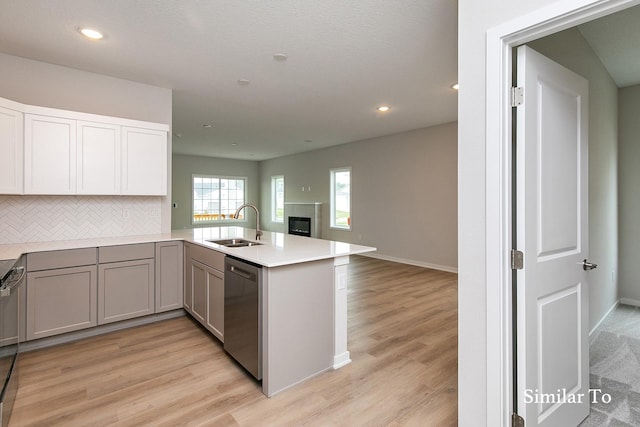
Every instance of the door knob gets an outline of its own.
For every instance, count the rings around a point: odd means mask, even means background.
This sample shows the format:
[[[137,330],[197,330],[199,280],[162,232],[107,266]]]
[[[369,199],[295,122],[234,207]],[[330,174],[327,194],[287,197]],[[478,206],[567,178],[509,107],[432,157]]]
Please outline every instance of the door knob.
[[[583,270],[587,271],[592,270],[597,268],[597,264],[593,263],[587,261],[587,259],[584,259],[582,263],[583,266]]]

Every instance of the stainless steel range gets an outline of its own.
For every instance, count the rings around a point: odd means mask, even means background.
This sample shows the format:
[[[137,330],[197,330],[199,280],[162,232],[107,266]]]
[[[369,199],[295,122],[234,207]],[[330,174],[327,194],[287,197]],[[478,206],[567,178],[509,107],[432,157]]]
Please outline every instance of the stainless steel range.
[[[19,318],[21,286],[24,281],[25,273],[24,260],[8,260],[0,261],[0,385],[2,389],[0,393],[0,422],[2,427],[7,426],[11,413],[18,385],[17,364],[19,349]]]

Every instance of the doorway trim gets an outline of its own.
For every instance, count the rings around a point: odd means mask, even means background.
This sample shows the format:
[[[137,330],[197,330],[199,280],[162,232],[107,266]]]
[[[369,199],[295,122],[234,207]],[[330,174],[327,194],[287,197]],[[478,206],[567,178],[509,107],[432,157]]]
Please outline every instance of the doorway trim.
[[[511,306],[512,298],[511,287],[512,283],[510,262],[508,255],[512,245],[512,189],[512,116],[510,99],[512,82],[513,47],[575,26],[639,4],[640,0],[562,0],[493,28],[487,32],[486,45],[486,200],[486,278],[487,378],[487,426],[510,426],[513,411],[512,342]]]

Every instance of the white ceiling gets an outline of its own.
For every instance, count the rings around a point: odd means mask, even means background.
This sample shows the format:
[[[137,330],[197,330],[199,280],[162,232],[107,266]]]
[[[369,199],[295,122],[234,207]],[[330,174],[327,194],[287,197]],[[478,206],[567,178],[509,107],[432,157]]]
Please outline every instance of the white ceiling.
[[[640,84],[640,6],[636,6],[579,26],[580,31],[608,71],[614,81],[620,88],[633,85]]]
[[[179,0],[0,0],[0,52],[173,89],[173,152],[217,157],[261,160],[348,142],[454,121],[457,116],[457,94],[450,87],[457,79],[457,2],[453,0]],[[78,35],[79,26],[93,26],[107,35],[103,41],[90,42]],[[381,104],[391,105],[391,111],[383,115],[374,109]],[[286,53],[289,59],[280,63],[272,57],[277,53]],[[251,80],[248,86],[237,85],[238,78]],[[213,126],[208,129],[201,128],[205,122]]]

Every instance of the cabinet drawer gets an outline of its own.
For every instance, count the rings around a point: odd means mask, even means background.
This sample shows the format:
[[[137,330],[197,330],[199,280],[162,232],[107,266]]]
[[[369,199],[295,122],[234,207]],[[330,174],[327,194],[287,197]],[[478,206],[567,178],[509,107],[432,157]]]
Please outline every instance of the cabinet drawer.
[[[220,271],[224,271],[224,262],[225,256],[223,253],[197,245],[190,245],[190,255],[191,259],[195,260],[201,263],[209,266]]]
[[[107,263],[143,259],[154,258],[155,254],[155,243],[145,243],[141,244],[136,244],[115,246],[99,247],[99,263]]]
[[[96,264],[97,256],[95,247],[93,248],[85,248],[43,252],[29,253],[27,256],[27,270],[31,272],[36,271],[89,265]]]

